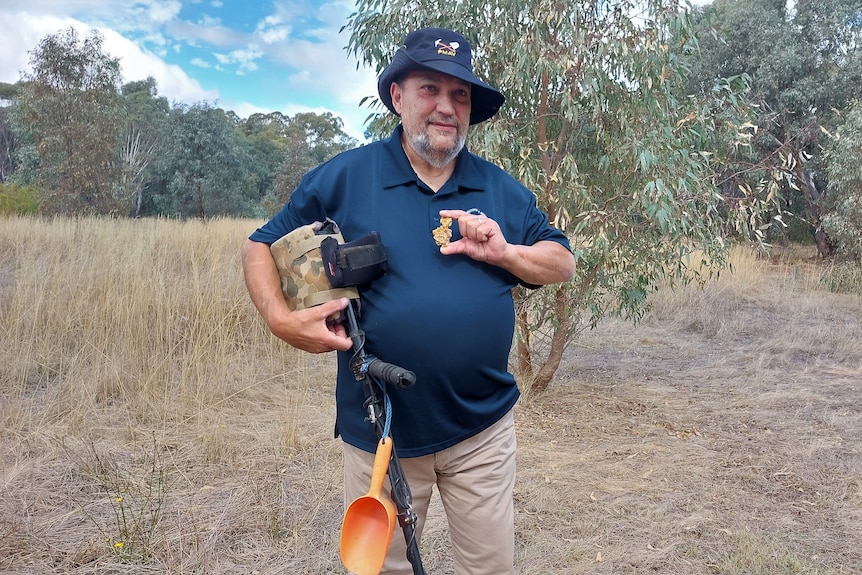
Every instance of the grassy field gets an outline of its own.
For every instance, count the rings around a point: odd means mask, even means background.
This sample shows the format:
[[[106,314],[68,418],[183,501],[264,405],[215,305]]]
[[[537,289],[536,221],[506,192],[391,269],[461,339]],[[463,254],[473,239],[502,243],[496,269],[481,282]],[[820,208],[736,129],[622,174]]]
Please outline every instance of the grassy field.
[[[333,356],[300,354],[270,336],[250,305],[241,278],[238,247],[258,222],[3,218],[0,227],[0,573],[344,574],[337,555],[342,510],[340,445],[333,437]],[[735,270],[703,289],[660,290],[649,315],[637,326],[609,318],[570,347],[554,382],[545,394],[527,396],[516,408],[519,445],[519,473],[516,491],[518,574],[844,575],[862,573],[862,304],[859,294],[834,294],[825,285],[854,286],[854,279],[818,265],[807,251],[761,259],[742,249],[734,253]],[[452,574],[445,525],[435,500],[421,551],[428,574]]]

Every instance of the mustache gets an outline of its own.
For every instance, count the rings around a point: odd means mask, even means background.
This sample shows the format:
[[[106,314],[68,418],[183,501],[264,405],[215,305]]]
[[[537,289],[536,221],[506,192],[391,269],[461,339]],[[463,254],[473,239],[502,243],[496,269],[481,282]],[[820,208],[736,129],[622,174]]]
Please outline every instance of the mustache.
[[[433,116],[428,118],[427,123],[428,125],[433,124],[440,124],[452,126],[460,129],[461,127],[460,123],[456,117],[450,116]]]

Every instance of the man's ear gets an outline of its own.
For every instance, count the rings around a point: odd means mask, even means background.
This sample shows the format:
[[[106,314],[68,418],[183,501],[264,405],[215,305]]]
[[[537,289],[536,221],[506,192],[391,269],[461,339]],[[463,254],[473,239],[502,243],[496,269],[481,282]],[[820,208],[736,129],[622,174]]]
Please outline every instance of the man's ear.
[[[402,103],[401,102],[402,89],[400,85],[396,82],[392,82],[390,86],[390,94],[392,102],[393,107],[398,115],[400,116]]]

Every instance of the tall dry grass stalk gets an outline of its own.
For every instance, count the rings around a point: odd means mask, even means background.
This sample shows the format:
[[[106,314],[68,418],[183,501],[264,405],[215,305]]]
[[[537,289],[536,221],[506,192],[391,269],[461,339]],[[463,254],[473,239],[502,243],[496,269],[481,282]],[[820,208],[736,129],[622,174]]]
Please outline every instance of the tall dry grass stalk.
[[[62,572],[107,555],[121,561],[175,561],[168,571],[214,572],[208,565],[223,539],[239,525],[248,536],[285,537],[284,532],[297,529],[280,501],[306,496],[291,492],[310,477],[334,477],[318,485],[331,485],[340,469],[336,442],[332,441],[334,367],[330,357],[301,354],[271,336],[252,307],[243,283],[239,255],[242,240],[260,223],[246,220],[178,221],[159,219],[47,219],[23,217],[0,219],[0,425],[7,467],[0,505],[0,536],[6,529],[23,537],[20,550],[8,536],[0,556],[25,554],[33,538],[50,541],[54,547],[79,549],[58,559],[50,553],[31,562],[25,572],[39,572],[43,560],[46,572],[63,565]],[[40,524],[27,518],[31,512],[14,494],[22,491],[63,511]],[[226,468],[247,474],[242,488],[224,494],[214,487]],[[327,509],[340,509],[341,501],[327,501]]]
[[[652,308],[645,318],[645,323],[703,335],[716,341],[742,339],[752,342],[750,351],[758,355],[760,362],[774,362],[776,357],[855,357],[862,354],[862,338],[856,317],[846,315],[843,302],[857,293],[862,293],[862,281],[857,280],[851,284],[845,282],[838,294],[833,291],[832,265],[816,265],[814,256],[797,247],[792,250],[778,250],[770,256],[752,248],[738,246],[731,251],[731,267],[714,280],[703,286],[693,284],[677,289],[660,288],[651,300]]]
[[[812,294],[817,293],[819,281],[817,268],[796,262],[780,261],[775,264],[754,248],[734,247],[729,257],[730,267],[722,271],[718,277],[702,286],[694,283],[681,287],[660,286],[658,290],[649,300],[651,308],[646,320],[676,323],[679,328],[706,333],[714,337],[719,337],[727,333],[746,329],[745,325],[740,325],[732,319],[740,317],[736,312],[741,306],[775,302],[789,298],[793,292]]]
[[[130,428],[140,425],[166,433],[219,421],[221,411],[256,397],[266,381],[284,382],[285,390],[308,378],[302,367],[310,361],[270,336],[252,308],[242,280],[238,247],[257,222],[226,220],[203,221],[5,218],[0,229],[2,310],[0,329],[4,393],[17,403],[32,400],[25,410],[8,402],[1,409],[4,428],[31,431],[60,423],[73,436],[98,439],[99,427],[114,429],[114,421],[100,421],[101,416],[122,412]]]

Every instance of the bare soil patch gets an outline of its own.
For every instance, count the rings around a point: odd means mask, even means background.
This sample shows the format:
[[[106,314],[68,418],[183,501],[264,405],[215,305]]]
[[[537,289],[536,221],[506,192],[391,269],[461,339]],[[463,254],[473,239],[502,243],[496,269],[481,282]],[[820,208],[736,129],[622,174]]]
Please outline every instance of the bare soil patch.
[[[704,331],[697,321],[652,316],[637,327],[618,320],[607,320],[568,353],[566,363],[550,392],[521,405],[519,417],[521,461],[518,495],[522,573],[633,573],[694,574],[862,573],[862,402],[859,398],[862,375],[859,344],[862,333],[862,309],[857,298],[827,294],[795,299],[790,292],[785,302],[741,301],[725,313],[720,334]]]

